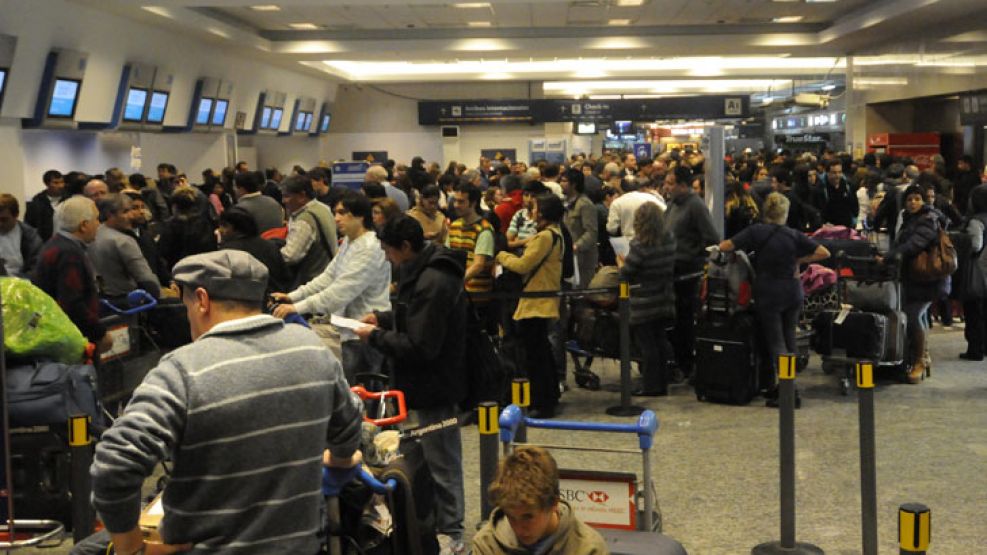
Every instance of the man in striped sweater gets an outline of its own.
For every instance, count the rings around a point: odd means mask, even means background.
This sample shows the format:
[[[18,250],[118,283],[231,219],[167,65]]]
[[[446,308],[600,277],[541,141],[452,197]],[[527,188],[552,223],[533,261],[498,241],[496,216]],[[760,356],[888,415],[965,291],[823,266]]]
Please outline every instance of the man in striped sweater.
[[[194,342],[165,355],[135,392],[125,412],[98,443],[92,468],[94,505],[112,537],[114,552],[125,555],[176,552],[258,554],[314,554],[319,550],[321,466],[325,449],[331,451],[330,466],[352,469],[358,462],[362,404],[349,390],[339,363],[312,331],[261,313],[268,272],[261,263],[243,251],[224,250],[187,257],[174,267],[174,279],[181,287]],[[160,460],[173,460],[172,476],[163,494],[164,516],[159,530],[166,545],[146,545],[137,526],[142,483]]]

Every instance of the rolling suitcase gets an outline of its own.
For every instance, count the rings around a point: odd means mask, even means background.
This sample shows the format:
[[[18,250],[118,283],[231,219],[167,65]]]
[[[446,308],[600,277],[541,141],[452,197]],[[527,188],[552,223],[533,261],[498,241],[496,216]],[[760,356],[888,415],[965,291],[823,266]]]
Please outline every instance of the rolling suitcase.
[[[12,479],[14,495],[15,515],[18,519],[52,519],[63,523],[68,531],[72,529],[72,504],[69,481],[71,470],[71,462],[67,438],[42,425],[30,428],[12,429],[10,434]]]
[[[886,350],[888,318],[881,314],[855,311],[849,313],[841,324],[834,323],[840,311],[824,311],[817,316],[813,322],[813,328],[816,333],[814,346],[818,354],[826,356],[831,355],[834,349],[844,349],[847,357],[878,362],[882,360]]]
[[[896,363],[903,362],[905,358],[906,340],[906,330],[907,318],[904,312],[898,311],[887,313],[887,334],[886,347],[881,362]]]
[[[758,380],[757,347],[754,340],[756,334],[754,316],[748,313],[738,313],[727,319],[708,319],[698,322],[696,329],[696,355],[695,390],[698,400],[748,404],[758,391]]]

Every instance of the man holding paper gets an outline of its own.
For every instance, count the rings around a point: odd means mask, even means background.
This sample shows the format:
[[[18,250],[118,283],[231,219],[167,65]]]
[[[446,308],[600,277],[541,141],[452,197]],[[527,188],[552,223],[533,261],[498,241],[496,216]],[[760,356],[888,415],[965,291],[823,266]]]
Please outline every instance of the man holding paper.
[[[389,290],[390,282],[390,268],[376,234],[372,230],[372,208],[368,198],[356,192],[348,192],[335,207],[335,224],[344,237],[336,255],[322,273],[312,280],[289,293],[275,293],[271,295],[278,304],[272,313],[281,319],[292,313],[342,316],[349,318],[360,318],[371,312],[390,310]],[[380,353],[360,343],[350,329],[340,326],[339,333],[341,356],[347,379],[351,381],[358,372],[379,372],[383,357]],[[326,337],[328,330],[317,330],[332,347],[336,337]]]

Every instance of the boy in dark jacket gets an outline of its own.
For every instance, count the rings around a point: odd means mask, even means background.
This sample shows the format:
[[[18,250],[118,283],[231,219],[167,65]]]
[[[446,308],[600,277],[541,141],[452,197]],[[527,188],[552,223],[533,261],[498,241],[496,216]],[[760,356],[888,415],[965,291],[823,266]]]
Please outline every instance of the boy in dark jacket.
[[[398,270],[397,300],[392,311],[369,314],[362,321],[370,325],[354,330],[358,336],[392,360],[395,388],[405,393],[408,405],[420,426],[444,422],[457,416],[457,404],[465,398],[467,386],[462,368],[466,343],[466,300],[463,287],[465,261],[462,255],[434,243],[425,244],[422,226],[412,217],[402,216],[387,223],[380,233],[380,240],[388,259]],[[458,427],[448,427],[422,437],[426,463],[436,482],[435,505],[437,512],[436,527],[441,545],[454,551],[462,541],[465,508],[463,487],[461,439]]]

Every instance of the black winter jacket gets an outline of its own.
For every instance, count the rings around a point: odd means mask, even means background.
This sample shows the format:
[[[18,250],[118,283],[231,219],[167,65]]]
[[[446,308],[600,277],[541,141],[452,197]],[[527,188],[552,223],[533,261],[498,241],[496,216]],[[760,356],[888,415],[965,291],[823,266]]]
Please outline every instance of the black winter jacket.
[[[640,285],[640,288],[632,292],[630,300],[630,324],[636,325],[659,320],[673,320],[675,316],[675,293],[673,288],[676,241],[670,234],[665,233],[656,245],[642,245],[636,239],[631,241],[630,250],[620,271],[621,280],[626,280],[632,285]]]
[[[900,255],[902,260],[903,268],[903,280],[905,288],[905,297],[909,300],[923,300],[930,301],[935,299],[941,285],[940,281],[930,282],[915,281],[911,276],[909,271],[912,261],[917,255],[930,247],[938,238],[938,233],[941,226],[942,215],[930,205],[923,205],[916,214],[905,212],[903,223],[891,247],[886,255],[887,260]]]
[[[468,380],[464,366],[467,320],[467,302],[464,292],[465,259],[444,247],[429,242],[414,260],[398,267],[398,299],[392,303],[392,311],[376,313],[379,328],[370,335],[370,344],[392,360],[396,389],[403,391],[409,408],[416,409],[454,405],[463,400],[467,394]]]

